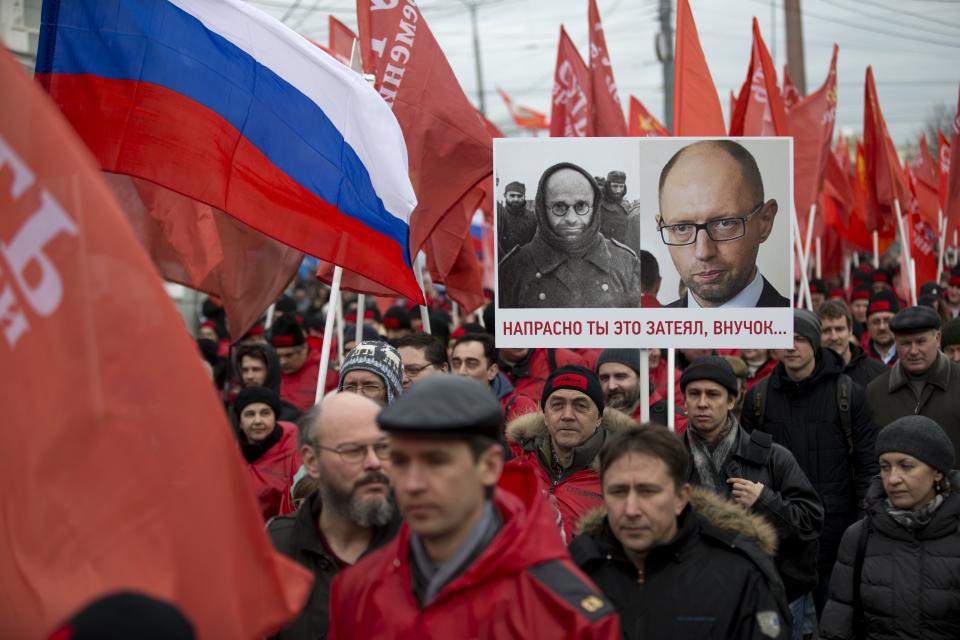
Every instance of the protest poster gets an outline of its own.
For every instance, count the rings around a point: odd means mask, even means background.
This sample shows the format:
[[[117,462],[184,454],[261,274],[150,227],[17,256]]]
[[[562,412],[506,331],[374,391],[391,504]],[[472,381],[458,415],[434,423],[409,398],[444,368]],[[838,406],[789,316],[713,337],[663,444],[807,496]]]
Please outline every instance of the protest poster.
[[[495,226],[497,242],[496,340],[498,347],[789,348],[792,344],[793,260],[791,226],[793,199],[792,139],[786,138],[670,138],[538,139],[498,139],[494,141],[494,170],[498,213]]]

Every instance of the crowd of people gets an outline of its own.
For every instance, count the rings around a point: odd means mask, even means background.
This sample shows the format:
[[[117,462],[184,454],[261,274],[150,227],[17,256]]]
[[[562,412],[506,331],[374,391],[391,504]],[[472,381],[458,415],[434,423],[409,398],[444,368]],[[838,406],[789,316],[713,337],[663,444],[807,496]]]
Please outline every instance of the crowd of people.
[[[342,347],[334,345],[322,400],[315,404],[326,291],[310,282],[277,302],[269,329],[257,326],[231,347],[225,338],[223,312],[210,300],[198,343],[233,424],[269,534],[277,549],[313,571],[317,579],[304,610],[277,638],[500,637],[645,638],[960,638],[960,453],[960,269],[949,273],[944,283],[924,285],[919,305],[908,306],[897,294],[888,270],[856,269],[848,291],[813,280],[815,311],[795,309],[792,349],[678,350],[674,397],[668,399],[667,360],[658,350],[649,351],[649,381],[640,380],[641,349],[496,349],[493,305],[470,317],[455,317],[442,293],[430,288],[430,333],[424,332],[415,306],[357,308],[354,299],[345,303],[347,326]],[[650,384],[649,422],[640,424],[641,384]],[[676,424],[666,428],[667,401],[675,404]]]

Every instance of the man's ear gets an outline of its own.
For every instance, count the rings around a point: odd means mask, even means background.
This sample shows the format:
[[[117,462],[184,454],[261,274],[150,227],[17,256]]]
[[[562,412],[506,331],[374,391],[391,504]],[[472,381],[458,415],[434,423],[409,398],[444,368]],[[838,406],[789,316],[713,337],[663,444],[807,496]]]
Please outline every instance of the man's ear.
[[[300,449],[302,462],[306,469],[309,476],[315,479],[320,478],[319,463],[317,452],[313,446],[309,445],[303,445]]]
[[[774,221],[778,210],[778,205],[776,199],[769,199],[763,206],[760,213],[760,221],[761,225],[760,242],[765,242],[771,233],[773,228]]]
[[[488,368],[486,374],[486,378],[488,383],[492,383],[496,377],[499,371],[498,365],[494,361]]]

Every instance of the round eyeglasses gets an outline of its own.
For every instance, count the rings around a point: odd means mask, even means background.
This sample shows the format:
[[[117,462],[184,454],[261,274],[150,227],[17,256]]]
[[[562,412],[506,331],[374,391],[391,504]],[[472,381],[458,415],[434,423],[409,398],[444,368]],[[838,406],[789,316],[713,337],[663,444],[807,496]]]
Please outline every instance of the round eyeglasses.
[[[551,205],[548,209],[552,215],[559,218],[565,216],[571,207],[576,215],[583,216],[590,212],[592,208],[592,204],[584,201],[578,201],[571,205],[564,202],[557,202]]]

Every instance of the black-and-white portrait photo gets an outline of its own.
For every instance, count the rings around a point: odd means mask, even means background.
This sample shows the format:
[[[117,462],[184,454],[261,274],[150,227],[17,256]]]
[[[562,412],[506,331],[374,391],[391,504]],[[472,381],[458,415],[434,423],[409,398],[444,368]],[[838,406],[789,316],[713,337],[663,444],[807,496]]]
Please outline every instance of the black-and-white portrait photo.
[[[591,146],[585,154],[582,145],[575,150],[566,139],[545,145],[505,145],[494,163],[497,182],[504,185],[497,216],[499,306],[503,308],[610,308],[639,307],[641,295],[640,239],[641,229],[639,212],[626,197],[630,175],[636,178],[638,158],[621,146],[619,153],[610,153],[611,144]],[[526,199],[528,187],[533,191],[531,200]]]

